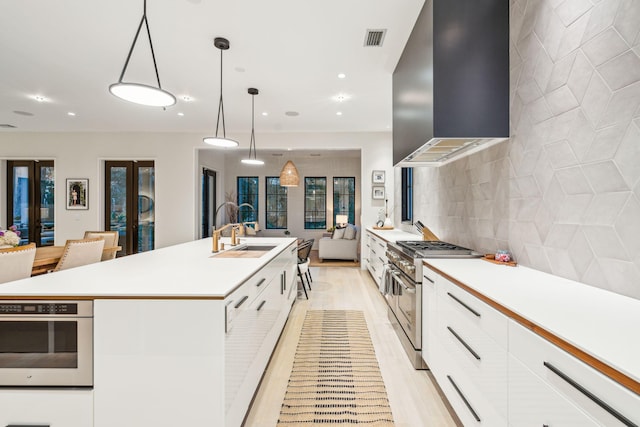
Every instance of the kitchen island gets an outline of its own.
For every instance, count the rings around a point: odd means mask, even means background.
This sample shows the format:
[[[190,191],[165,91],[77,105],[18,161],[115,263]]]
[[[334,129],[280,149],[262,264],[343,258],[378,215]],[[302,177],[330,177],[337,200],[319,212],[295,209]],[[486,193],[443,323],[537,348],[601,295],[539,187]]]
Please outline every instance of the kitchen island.
[[[72,427],[211,425],[240,426],[297,295],[295,273],[297,249],[296,238],[247,238],[245,243],[260,245],[260,251],[211,254],[212,239],[204,239],[118,259],[5,284],[0,291],[0,299],[13,301],[26,300],[93,301],[93,386],[84,388],[23,388],[5,387],[0,390],[0,425],[46,425]]]

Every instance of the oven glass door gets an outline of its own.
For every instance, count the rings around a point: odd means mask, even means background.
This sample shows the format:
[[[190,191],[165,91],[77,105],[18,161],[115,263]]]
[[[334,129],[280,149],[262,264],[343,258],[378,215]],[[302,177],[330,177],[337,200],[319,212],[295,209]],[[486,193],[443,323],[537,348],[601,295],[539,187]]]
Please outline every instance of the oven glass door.
[[[15,317],[1,317],[0,322],[0,386],[92,386],[93,368],[93,344],[92,340],[93,318],[31,317],[17,316]]]
[[[416,284],[406,278],[401,274],[393,274],[393,285],[396,302],[396,306],[394,309],[395,314],[403,329],[413,345],[415,349],[420,349],[420,344],[421,340],[419,326],[417,321],[418,317],[417,309],[418,297]]]

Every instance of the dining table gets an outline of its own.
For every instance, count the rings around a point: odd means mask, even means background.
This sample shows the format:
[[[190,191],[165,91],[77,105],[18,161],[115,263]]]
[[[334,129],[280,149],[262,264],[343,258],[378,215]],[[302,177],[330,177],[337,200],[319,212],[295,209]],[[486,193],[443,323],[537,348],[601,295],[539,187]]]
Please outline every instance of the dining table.
[[[42,247],[37,247],[32,269],[31,276],[34,276],[47,273],[55,268],[64,251],[65,246],[44,246]],[[115,246],[113,247],[105,247],[103,250],[103,254],[105,255],[122,250],[122,246]]]

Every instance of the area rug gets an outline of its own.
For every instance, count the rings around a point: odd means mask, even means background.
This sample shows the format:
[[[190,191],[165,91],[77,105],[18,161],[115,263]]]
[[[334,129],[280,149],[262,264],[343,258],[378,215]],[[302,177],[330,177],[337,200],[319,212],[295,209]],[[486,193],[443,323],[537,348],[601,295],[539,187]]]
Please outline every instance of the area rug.
[[[277,426],[358,425],[380,427],[393,427],[394,423],[386,391],[364,316],[362,311],[322,310],[307,311],[296,352],[294,362]]]
[[[360,262],[355,262],[351,260],[337,260],[325,259],[321,262],[318,256],[318,250],[312,250],[309,255],[310,263],[310,267],[360,267]]]

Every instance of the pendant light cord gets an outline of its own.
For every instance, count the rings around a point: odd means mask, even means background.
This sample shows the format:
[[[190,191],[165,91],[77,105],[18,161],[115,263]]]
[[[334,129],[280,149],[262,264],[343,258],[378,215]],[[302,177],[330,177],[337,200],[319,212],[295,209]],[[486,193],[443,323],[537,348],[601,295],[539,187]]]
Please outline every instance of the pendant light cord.
[[[256,159],[257,155],[255,143],[255,139],[254,120],[255,115],[254,112],[254,106],[255,96],[256,95],[252,94],[252,127],[250,143],[250,147],[249,158],[251,158],[252,147],[253,149],[253,158]]]
[[[144,0],[143,5],[143,15],[137,30],[132,44],[128,54],[123,68],[118,82],[122,83],[125,74],[131,57],[141,30],[143,24],[145,24],[149,41],[154,67],[155,72],[158,86],[161,89],[159,74],[154,51],[151,36],[148,22],[146,12],[146,0]]]
[[[222,124],[223,138],[226,138],[226,131],[224,113],[223,97],[222,93],[223,85],[223,51],[221,48],[220,53],[220,95],[218,113],[216,127],[216,139],[218,136],[218,132],[220,120],[220,116],[222,112]]]

